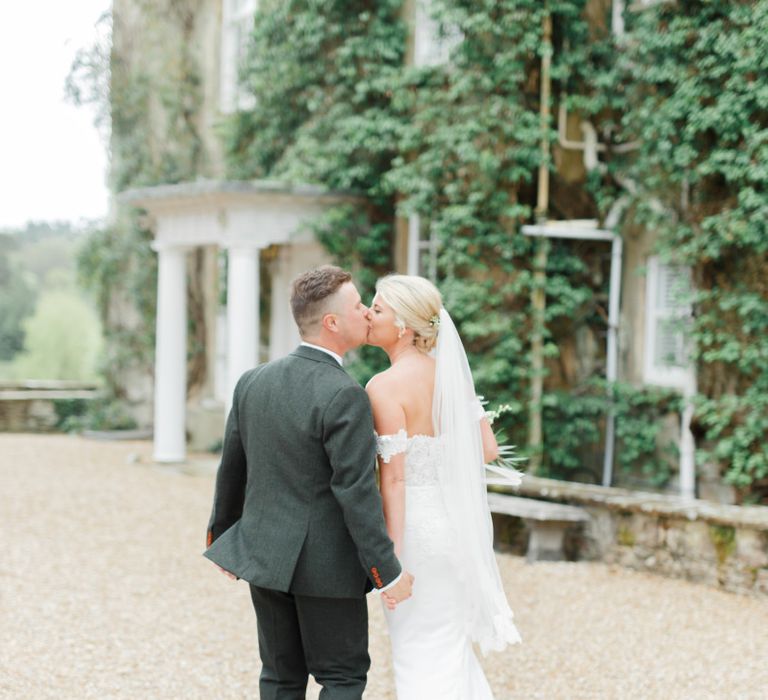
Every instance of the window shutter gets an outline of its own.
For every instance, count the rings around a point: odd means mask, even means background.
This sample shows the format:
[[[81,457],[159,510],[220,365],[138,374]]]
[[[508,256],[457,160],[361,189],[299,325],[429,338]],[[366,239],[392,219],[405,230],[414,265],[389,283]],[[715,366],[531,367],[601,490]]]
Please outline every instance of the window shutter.
[[[645,352],[644,371],[645,381],[652,384],[682,388],[689,386],[692,381],[690,330],[692,285],[690,271],[686,266],[664,264],[655,256],[648,259],[646,294]]]
[[[222,27],[220,86],[220,107],[223,112],[231,112],[241,109],[250,109],[255,105],[253,96],[243,91],[239,84],[240,69],[245,58],[259,0],[224,0]]]

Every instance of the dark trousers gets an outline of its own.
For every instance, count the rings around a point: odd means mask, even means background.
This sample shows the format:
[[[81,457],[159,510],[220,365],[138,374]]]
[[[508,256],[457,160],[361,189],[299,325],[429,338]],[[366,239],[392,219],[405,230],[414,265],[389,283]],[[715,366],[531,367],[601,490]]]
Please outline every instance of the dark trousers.
[[[251,585],[251,596],[257,617],[259,649],[263,667],[260,678],[260,700],[304,700],[309,673],[323,688],[319,696],[323,700],[361,700],[370,664],[368,652],[368,620],[366,598],[326,598],[294,595]]]

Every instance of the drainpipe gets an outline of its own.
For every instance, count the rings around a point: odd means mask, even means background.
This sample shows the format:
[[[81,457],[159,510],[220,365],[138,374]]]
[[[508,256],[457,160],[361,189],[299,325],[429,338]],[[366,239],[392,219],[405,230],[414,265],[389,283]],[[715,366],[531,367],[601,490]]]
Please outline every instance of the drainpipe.
[[[619,323],[621,279],[623,250],[623,241],[616,231],[621,214],[628,204],[628,198],[620,197],[613,205],[606,217],[605,224],[606,229],[614,233],[611,249],[611,259],[609,297],[608,329],[606,355],[606,378],[609,384],[609,398],[612,399],[613,391],[612,385],[618,379],[618,327]],[[606,438],[604,455],[602,485],[611,486],[612,478],[615,444],[615,409],[611,399],[606,421]]]
[[[679,471],[680,493],[681,497],[687,499],[695,499],[696,481],[695,454],[695,440],[690,428],[691,421],[694,413],[694,398],[697,392],[697,380],[695,368],[692,368],[689,373],[689,377],[683,390],[683,408],[681,418],[681,425]],[[686,175],[683,179],[681,187],[681,209],[686,213],[689,207],[690,187],[690,180]]]
[[[545,294],[546,266],[549,248],[549,240],[543,237],[536,240],[536,249],[534,263],[533,285],[531,295],[532,317],[531,358],[531,372],[528,445],[530,453],[529,471],[535,475],[541,467],[543,442],[542,410],[544,362],[544,337],[546,298]],[[544,15],[542,29],[542,48],[540,98],[541,158],[538,175],[537,202],[535,217],[538,224],[543,225],[547,216],[549,197],[549,171],[550,149],[548,134],[550,112],[552,36],[552,19],[548,10]]]

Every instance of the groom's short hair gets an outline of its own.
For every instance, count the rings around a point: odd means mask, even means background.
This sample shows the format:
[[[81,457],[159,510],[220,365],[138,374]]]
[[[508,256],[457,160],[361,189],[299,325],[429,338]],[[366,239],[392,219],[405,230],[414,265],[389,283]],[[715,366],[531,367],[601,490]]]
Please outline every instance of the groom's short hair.
[[[351,282],[352,278],[350,273],[336,266],[330,265],[325,265],[300,274],[293,282],[290,302],[293,315],[301,336],[305,336],[316,329],[327,309],[327,301],[344,283]]]

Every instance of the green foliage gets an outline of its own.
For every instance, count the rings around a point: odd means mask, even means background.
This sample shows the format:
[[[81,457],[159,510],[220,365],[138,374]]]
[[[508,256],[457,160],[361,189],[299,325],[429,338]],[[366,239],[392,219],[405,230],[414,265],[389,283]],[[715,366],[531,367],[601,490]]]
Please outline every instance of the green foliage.
[[[82,417],[87,413],[89,404],[93,399],[53,399],[53,406],[57,417],[56,426],[58,430],[68,431],[71,425],[76,422],[82,420]]]
[[[0,285],[0,360],[9,361],[22,350],[24,341],[24,320],[30,316],[34,309],[36,298],[34,280],[30,279],[30,275],[14,266],[11,253],[17,246],[16,241],[7,235],[0,235]]]
[[[725,480],[737,487],[746,488],[756,482],[765,484],[768,479],[768,444],[765,439],[768,434],[768,394],[756,387],[749,387],[742,396],[727,393],[716,399],[701,399],[697,409],[698,420],[704,428],[708,448],[700,451],[699,458],[703,460],[714,459],[726,464]]]
[[[519,234],[518,226],[531,214],[532,177],[540,161],[537,87],[529,77],[538,70],[542,9],[536,2],[497,2],[493,10],[466,3],[441,3],[443,19],[457,25],[464,35],[449,68],[403,69],[405,38],[400,2],[377,3],[349,2],[318,4],[313,2],[262,3],[256,21],[250,57],[243,83],[256,96],[256,108],[235,115],[223,128],[231,176],[268,176],[320,182],[334,189],[353,190],[365,196],[365,203],[337,208],[316,224],[315,233],[339,262],[354,268],[365,294],[370,294],[373,279],[395,266],[391,256],[395,211],[422,214],[442,243],[439,255],[440,287],[468,345],[480,391],[498,401],[523,396],[527,390],[528,365],[527,348],[530,242]],[[557,273],[546,281],[558,303],[550,309],[550,320],[562,319],[592,302],[592,290]],[[578,3],[554,3],[554,11],[566,27],[573,22],[583,27]],[[566,247],[558,247],[551,262],[556,273],[576,260]],[[367,377],[382,363],[364,350],[360,376]],[[518,441],[525,424],[518,422],[513,440]]]
[[[406,30],[399,16],[401,1],[389,0],[375,3],[345,0],[334,0],[320,4],[305,0],[273,0],[259,4],[249,59],[244,75],[244,86],[256,96],[257,108],[237,114],[223,129],[230,173],[241,178],[267,175],[323,183],[334,189],[365,191],[368,195],[380,185],[380,176],[395,152],[399,122],[394,117],[391,101],[392,86],[403,64]]]
[[[633,483],[640,479],[655,487],[664,487],[671,476],[672,457],[676,455],[673,443],[664,437],[662,419],[671,413],[676,419],[682,407],[680,397],[671,391],[647,387],[640,388],[621,383],[610,385],[603,381],[597,380],[568,391],[548,392],[543,399],[544,413],[545,450],[542,474],[550,476],[599,483],[602,472],[606,415],[613,410],[615,418],[617,477]]]
[[[230,173],[233,177],[273,177],[309,181],[359,193],[365,200],[329,211],[314,227],[318,237],[339,262],[354,269],[366,294],[377,276],[393,268],[394,215],[419,214],[438,241],[438,284],[467,346],[479,391],[492,401],[511,405],[498,424],[512,443],[525,443],[529,381],[530,294],[533,286],[531,244],[519,229],[532,216],[541,137],[554,140],[551,124],[542,132],[539,113],[539,75],[544,15],[550,11],[555,29],[553,65],[555,88],[577,96],[571,104],[618,130],[626,95],[595,79],[618,71],[607,23],[591,26],[582,1],[540,3],[528,0],[477,3],[449,0],[434,3],[435,18],[441,26],[462,32],[447,65],[409,68],[403,66],[405,39],[400,2],[377,3],[338,1],[321,5],[307,0],[262,3],[256,19],[250,57],[243,74],[244,85],[255,97],[255,108],[236,114],[222,126]],[[558,368],[562,341],[584,326],[596,338],[604,334],[608,275],[606,258],[596,246],[555,242],[547,266],[546,354],[549,373]],[[584,395],[556,390],[562,379],[552,375],[545,405],[548,469],[563,474],[585,461],[586,444],[602,451],[602,420],[610,404],[605,388],[589,388]],[[669,464],[659,454],[657,417],[668,409],[646,391],[617,390],[614,400],[624,470],[643,463],[655,484],[669,479]],[[610,204],[616,186],[607,175],[592,179],[594,203],[558,199],[553,206],[566,218],[593,216]],[[383,354],[365,349],[350,369],[363,380],[383,364]]]
[[[693,328],[700,397],[693,422],[703,440],[702,457],[719,461],[729,482],[745,488],[764,481],[768,475],[768,453],[764,444],[768,422],[768,406],[763,398],[768,387],[768,141],[768,2],[702,2],[664,3],[636,16],[630,28],[632,41],[627,44],[618,69],[627,79],[627,105],[623,122],[626,138],[640,140],[640,150],[617,168],[635,183],[636,219],[659,232],[658,250],[666,257],[692,266],[698,291]]]
[[[56,426],[66,432],[80,432],[84,430],[104,431],[123,430],[132,430],[138,427],[133,415],[126,404],[109,396],[104,396],[78,404],[72,403],[61,405],[57,401],[55,406],[59,420]]]
[[[25,337],[24,350],[14,361],[12,371],[17,379],[59,379],[92,380],[97,378],[96,368],[101,342],[100,326],[95,313],[77,292],[64,289],[42,292],[34,313],[25,323]]]
[[[117,398],[125,393],[120,378],[132,369],[152,366],[154,353],[154,323],[142,321],[136,322],[134,314],[122,314],[120,299],[130,300],[130,304],[137,310],[139,319],[153,319],[155,315],[157,262],[156,257],[150,247],[151,232],[141,224],[136,212],[124,215],[111,226],[94,230],[80,250],[78,261],[80,280],[95,296],[106,343],[100,361],[100,367],[110,393]]]
[[[221,126],[230,177],[241,178],[265,177],[323,184],[329,188],[358,194],[358,203],[333,208],[313,224],[313,232],[339,262],[355,270],[356,280],[364,299],[372,298],[375,279],[393,268],[391,248],[395,207],[395,193],[383,183],[382,175],[389,170],[397,148],[402,119],[391,97],[404,60],[406,31],[399,14],[402,2],[395,0],[374,3],[340,0],[320,4],[304,0],[260,2],[243,82],[246,89],[256,96],[256,108],[235,114]],[[349,370],[363,382],[383,367],[386,357],[376,349],[362,348]]]
[[[12,361],[24,350],[25,324],[36,311],[36,305],[40,294],[62,290],[68,293],[75,293],[75,274],[77,249],[83,238],[85,231],[66,222],[29,222],[22,228],[9,230],[0,235],[0,360],[6,360],[2,372],[3,376],[24,379],[19,374],[27,360],[21,363]],[[34,363],[39,366],[50,366],[51,362],[43,362],[39,356]],[[57,354],[56,345],[50,345],[51,352]]]

